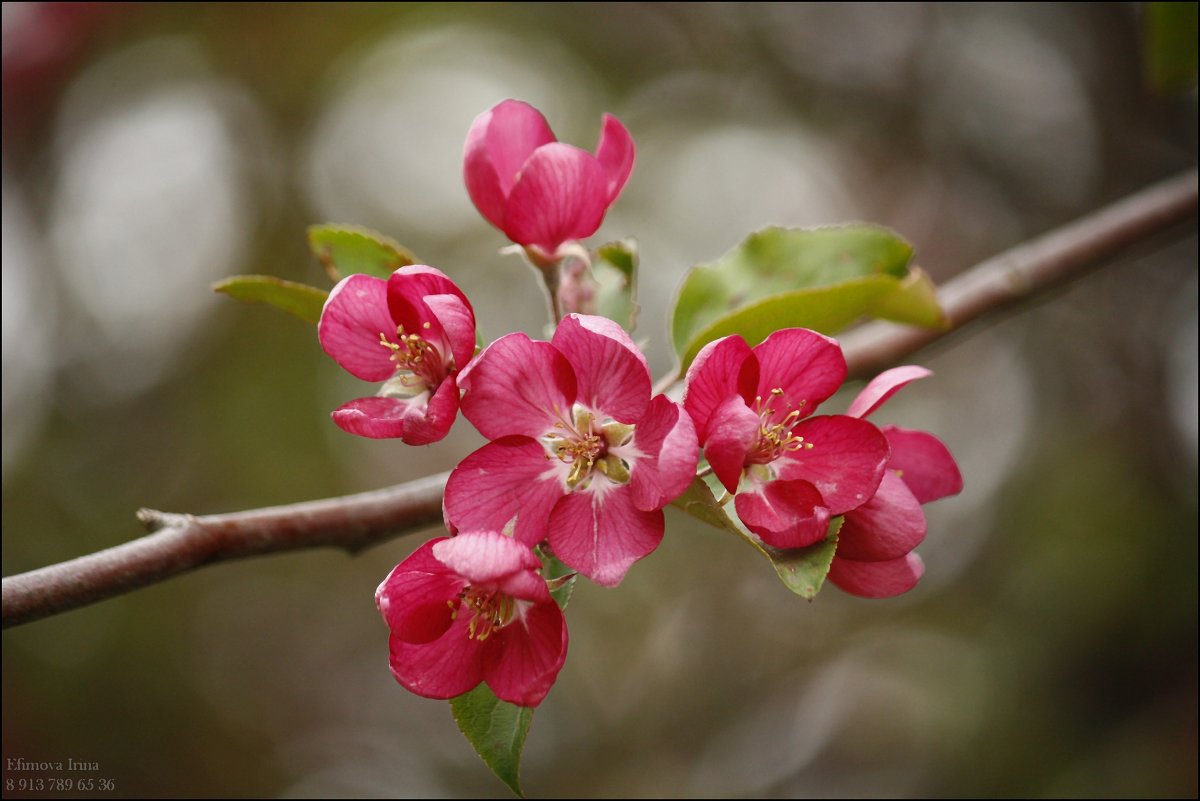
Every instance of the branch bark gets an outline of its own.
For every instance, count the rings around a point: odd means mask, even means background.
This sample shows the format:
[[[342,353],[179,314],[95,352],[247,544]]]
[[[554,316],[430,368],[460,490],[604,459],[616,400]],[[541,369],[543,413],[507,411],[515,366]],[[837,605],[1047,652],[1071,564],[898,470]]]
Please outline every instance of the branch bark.
[[[441,499],[448,474],[444,473],[389,488],[336,498],[220,515],[193,516],[142,509],[137,516],[153,534],[94,554],[3,579],[3,624],[6,628],[100,601],[208,564],[252,556],[319,547],[334,547],[353,553],[396,536],[435,525],[441,521]],[[1189,220],[1194,224],[1197,207],[1197,172],[1192,170],[1148,188],[985,261],[944,284],[939,295],[951,323],[946,329],[933,331],[883,323],[868,324],[841,338],[852,377],[864,377],[883,369],[982,316],[1009,309],[1029,297],[1084,274],[1127,247]]]

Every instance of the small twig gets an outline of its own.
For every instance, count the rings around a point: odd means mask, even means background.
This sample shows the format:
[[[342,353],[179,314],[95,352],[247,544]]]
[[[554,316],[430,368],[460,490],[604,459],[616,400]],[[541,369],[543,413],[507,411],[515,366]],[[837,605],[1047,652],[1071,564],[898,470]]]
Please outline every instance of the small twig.
[[[391,488],[337,498],[236,513],[197,517],[142,510],[138,517],[155,533],[98,553],[3,579],[3,627],[31,621],[127,592],[207,564],[243,557],[317,547],[339,547],[352,553],[395,536],[437,524],[441,518],[441,499],[447,475],[443,473]],[[1084,274],[1123,249],[1190,219],[1194,224],[1197,205],[1197,172],[1192,170],[1133,195],[984,262],[945,284],[939,296],[951,322],[947,329],[933,331],[876,322],[848,334],[842,341],[851,376],[864,377],[900,361],[919,349],[987,313],[1009,309],[1027,297]],[[678,379],[674,374],[656,387],[659,392]]]

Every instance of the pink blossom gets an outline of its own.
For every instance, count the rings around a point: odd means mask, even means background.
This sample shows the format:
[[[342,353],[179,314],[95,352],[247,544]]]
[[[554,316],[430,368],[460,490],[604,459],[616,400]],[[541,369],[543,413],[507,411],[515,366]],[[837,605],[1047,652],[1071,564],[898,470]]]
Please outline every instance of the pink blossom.
[[[361,274],[348,275],[334,287],[324,306],[317,331],[323,349],[350,373],[365,381],[384,382],[375,396],[353,400],[331,413],[336,424],[348,432],[371,438],[400,438],[408,444],[426,444],[444,438],[456,417],[460,398],[455,376],[473,356],[475,345],[475,322],[472,306],[456,285],[440,271],[422,264],[402,267],[385,280]]]
[[[882,433],[869,422],[848,415],[809,416],[841,386],[848,369],[837,341],[810,330],[795,328],[777,331],[752,350],[740,336],[730,336],[710,343],[700,352],[688,371],[684,407],[693,421],[712,471],[734,498],[735,511],[743,523],[769,545],[784,548],[809,546],[826,538],[830,519],[864,504],[877,492],[888,456],[888,444]]]
[[[394,569],[376,591],[376,603],[390,629],[390,662],[393,675],[404,688],[427,698],[448,699],[470,691],[482,681],[501,699],[521,706],[536,707],[547,694],[566,658],[568,635],[563,613],[550,595],[545,581],[537,572],[542,564],[530,548],[495,531],[464,532],[453,538],[439,538],[426,543]]]
[[[450,530],[493,529],[511,531],[516,539],[531,546],[545,539],[559,560],[604,586],[618,585],[633,562],[651,553],[663,538],[663,507],[686,489],[693,477],[698,456],[696,437],[690,418],[665,396],[651,397],[650,375],[644,357],[620,326],[602,317],[573,314],[563,319],[550,342],[535,341],[520,333],[507,335],[487,347],[459,377],[464,414],[491,442],[470,455],[451,473],[445,493],[445,514]]]
[[[464,176],[469,195],[481,214],[516,243],[538,251],[541,258],[553,258],[563,243],[591,236],[599,227],[609,206],[614,202],[629,177],[634,163],[634,143],[629,133],[615,117],[605,114],[595,155],[574,146],[559,143],[542,114],[527,103],[511,99],[503,101],[477,117],[468,132],[464,155]]]
[[[962,488],[962,478],[954,458],[943,442],[927,432],[886,426],[881,428],[889,443],[891,452],[886,471],[878,490],[869,502],[846,514],[828,578],[843,590],[860,596],[880,598],[902,594],[912,588],[922,576],[924,568],[920,558],[913,550],[926,536],[926,522],[921,505],[960,492]],[[907,383],[931,375],[927,369],[915,366],[904,366],[885,371],[869,383],[850,406],[849,414],[856,417],[867,417]]]

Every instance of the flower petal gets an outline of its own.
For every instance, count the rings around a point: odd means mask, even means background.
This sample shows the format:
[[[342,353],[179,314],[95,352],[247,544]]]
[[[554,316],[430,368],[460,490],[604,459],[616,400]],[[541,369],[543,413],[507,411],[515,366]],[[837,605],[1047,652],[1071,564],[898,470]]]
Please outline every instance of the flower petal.
[[[451,624],[450,609],[446,602],[456,597],[467,583],[431,556],[433,547],[447,538],[439,538],[426,543],[396,567],[376,590],[376,604],[394,635],[408,643],[424,643],[440,637]]]
[[[607,207],[606,180],[600,164],[592,154],[570,145],[551,143],[538,148],[526,162],[508,197],[503,230],[514,242],[527,246],[536,245],[553,254],[564,241],[587,238],[599,228]]]
[[[318,327],[318,336],[322,347],[339,365],[358,378],[369,381],[382,381],[395,374],[396,364],[391,360],[392,350],[381,344],[381,333],[389,342],[396,342],[396,324],[389,313],[387,297],[387,282],[381,279],[360,274],[344,277],[331,291],[324,305]]]
[[[509,435],[541,436],[559,422],[570,423],[570,409],[576,398],[576,380],[571,365],[551,343],[532,340],[524,333],[513,333],[496,340],[477,356],[458,376],[458,385],[466,391],[462,401],[463,413],[484,436],[492,440]]]
[[[701,444],[705,442],[707,422],[714,411],[732,395],[736,394],[751,402],[758,382],[757,361],[742,336],[732,335],[711,342],[704,346],[693,361],[686,375],[686,386],[683,403],[685,409],[694,422]]]
[[[629,132],[617,118],[607,113],[603,116],[602,128],[596,151],[596,157],[602,167],[606,183],[606,205],[611,205],[623,188],[634,166],[635,152],[633,139]]]
[[[624,485],[601,492],[575,492],[563,497],[555,507],[549,519],[549,544],[557,558],[602,586],[616,586],[621,582],[632,563],[654,551],[663,537],[664,519],[662,511],[641,511],[634,506],[630,486]]]
[[[432,395],[423,392],[412,398],[399,398],[387,396],[375,396],[351,401],[332,412],[331,417],[338,426],[349,433],[370,438],[400,438],[409,445],[424,445],[443,439],[452,426],[458,411],[458,392],[453,375],[443,382]]]
[[[737,491],[749,452],[757,441],[760,433],[760,422],[758,416],[747,406],[741,396],[733,395],[720,405],[710,417],[703,436],[706,440],[704,453],[716,476],[730,493]]]
[[[565,491],[557,460],[548,460],[545,450],[536,440],[524,437],[506,437],[485,445],[464,459],[451,473],[444,494],[444,508],[447,525],[452,531],[504,531],[515,518],[514,537],[527,546],[535,545],[546,537],[548,521],[552,510]]]
[[[460,613],[440,637],[425,643],[409,643],[392,634],[389,641],[391,670],[397,681],[409,691],[427,698],[448,699],[462,694],[474,688],[483,680],[483,666],[484,644],[470,637],[469,624],[473,616]]]
[[[441,319],[427,303],[428,296],[451,295],[461,302],[470,318],[469,326],[454,318],[449,321],[457,327],[458,340],[462,339],[461,331],[462,327],[469,327],[472,353],[474,344],[474,314],[469,302],[459,288],[438,269],[424,265],[410,265],[397,269],[388,280],[387,302],[391,316],[404,330],[406,334],[416,334],[439,349],[441,357],[447,361],[452,351],[451,344],[457,342],[444,329]]]
[[[645,357],[621,327],[607,318],[589,315],[571,314],[559,323],[551,341],[573,367],[577,383],[577,401],[622,423],[637,423],[645,413],[651,395],[651,379]]]
[[[629,459],[632,465],[630,482],[634,505],[639,509],[647,511],[660,509],[684,492],[694,477],[699,455],[696,434],[691,419],[679,406],[664,395],[658,395],[652,399],[645,415],[636,425],[631,450],[636,455]],[[614,448],[611,452],[624,458],[626,448]]]
[[[812,484],[804,480],[784,481],[777,480],[764,483],[757,491],[742,491],[735,496],[735,509],[742,522],[766,543],[778,548],[790,548],[805,547],[821,541],[827,536],[830,517],[829,509],[823,504],[822,496]]]
[[[884,598],[897,596],[906,592],[916,585],[924,572],[924,566],[920,557],[915,552],[893,560],[865,562],[835,557],[827,578],[844,591],[856,595],[869,598]]]
[[[776,331],[753,349],[759,365],[759,378],[756,394],[762,398],[764,405],[770,404],[781,419],[790,409],[799,409],[802,417],[814,413],[818,405],[836,392],[846,378],[847,366],[839,344],[834,339],[807,329],[791,328]],[[782,395],[772,401],[773,393],[777,389],[782,390]]]
[[[875,495],[865,504],[847,513],[839,533],[838,556],[859,561],[885,561],[901,557],[913,550],[926,536],[926,521],[919,502],[909,490],[902,479],[889,469],[885,474]]]
[[[552,686],[565,661],[568,644],[568,635],[565,619],[560,608],[549,596],[542,581],[545,599],[523,610],[513,622],[497,631],[489,638],[484,654],[483,674],[489,688],[502,700],[521,706],[534,707],[542,701]]]
[[[908,365],[890,369],[881,373],[869,382],[850,405],[846,415],[863,418],[869,416],[899,390],[911,382],[932,375],[932,371],[918,365]]]
[[[956,462],[948,448],[941,440],[928,432],[904,429],[894,426],[885,426],[882,430],[891,446],[892,452],[888,465],[889,469],[896,470],[919,502],[923,504],[962,492],[963,480]]]
[[[498,228],[503,229],[506,201],[517,175],[528,158],[539,147],[557,140],[544,117],[535,108],[521,101],[509,99],[480,114],[474,121],[468,133],[464,150],[464,177],[469,195],[481,214]]]
[[[882,479],[889,452],[887,441],[879,429],[867,421],[842,415],[832,415],[802,420],[793,430],[793,435],[803,437],[806,447],[786,454],[772,463],[781,479],[803,479],[815,485],[833,515],[842,514],[867,502],[875,493]]]
[[[446,340],[447,350],[441,354],[443,358],[452,355],[457,368],[465,367],[475,352],[476,343],[475,332],[475,320],[472,308],[457,296],[449,294],[431,294],[423,298],[425,304],[442,329]]]
[[[432,548],[432,554],[438,561],[473,585],[493,585],[508,575],[521,571],[531,571],[539,568],[541,563],[529,546],[503,534],[498,529],[482,531],[464,531],[453,537],[440,540]]]

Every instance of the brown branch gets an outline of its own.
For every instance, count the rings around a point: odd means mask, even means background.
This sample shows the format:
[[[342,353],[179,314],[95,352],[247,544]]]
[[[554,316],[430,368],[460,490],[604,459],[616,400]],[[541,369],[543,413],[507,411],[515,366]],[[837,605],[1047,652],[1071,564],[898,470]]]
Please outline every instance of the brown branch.
[[[352,553],[395,536],[436,524],[441,520],[441,500],[447,473],[390,488],[343,497],[236,513],[198,517],[142,510],[138,516],[153,534],[110,549],[3,580],[3,626],[7,628],[111,597],[205,565],[237,558],[318,547],[337,547]],[[900,361],[926,345],[986,314],[1010,308],[1024,299],[1084,273],[1125,248],[1187,220],[1194,221],[1197,207],[1197,172],[1192,170],[1142,191],[977,265],[944,285],[939,296],[951,322],[947,329],[934,331],[880,323],[867,325],[842,338],[852,376],[866,376]]]
[[[3,624],[5,628],[110,598],[208,564],[264,554],[320,547],[337,547],[352,553],[406,532],[431,526],[441,521],[442,493],[449,473],[442,473],[397,486],[348,496],[220,515],[196,516],[141,509],[136,516],[152,534],[96,553],[3,579]]]

